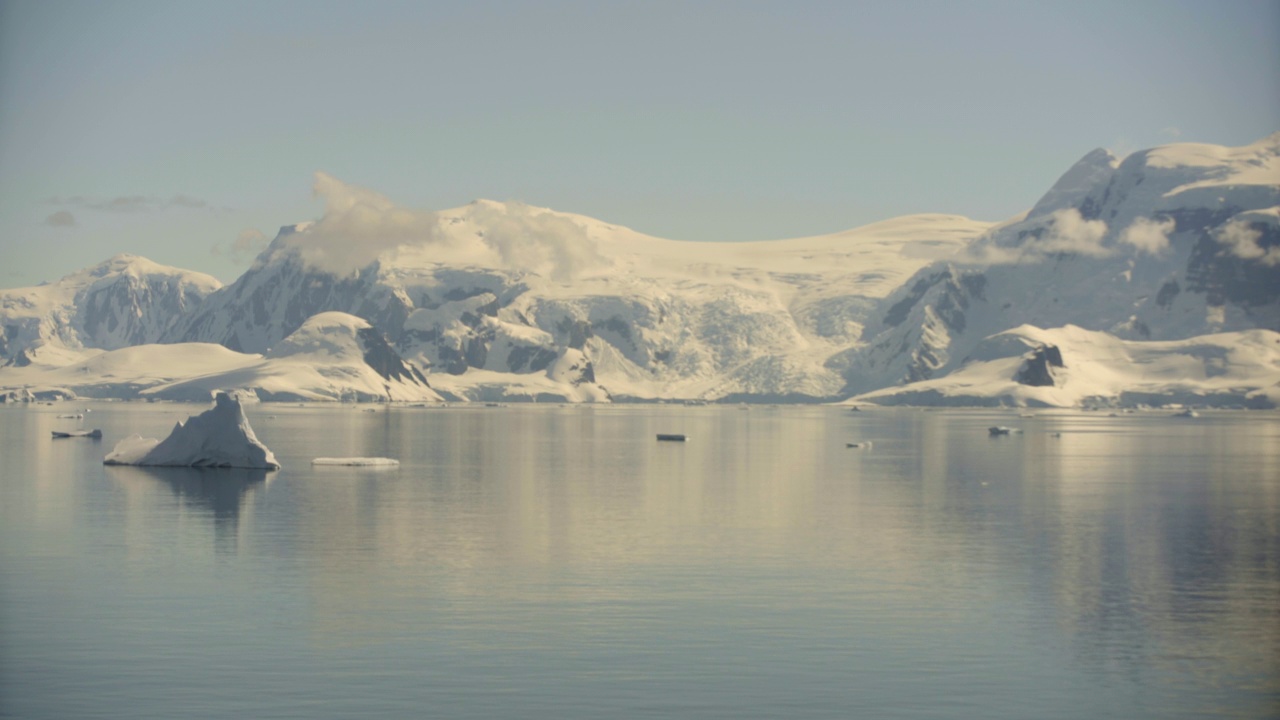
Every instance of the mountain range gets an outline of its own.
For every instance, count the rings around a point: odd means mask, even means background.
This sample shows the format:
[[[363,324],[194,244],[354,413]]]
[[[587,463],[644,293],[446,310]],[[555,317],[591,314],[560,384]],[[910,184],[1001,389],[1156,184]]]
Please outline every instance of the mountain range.
[[[763,242],[690,242],[661,239],[587,217],[513,203],[478,201],[452,210],[429,212],[399,207],[377,194],[318,173],[315,190],[326,200],[322,218],[284,227],[241,277],[226,287],[209,276],[123,255],[42,286],[0,292],[0,395],[12,399],[76,396],[205,399],[220,388],[266,400],[529,400],[585,402],[656,400],[1054,405],[1160,403],[1275,406],[1280,390],[1280,139],[1280,132],[1245,147],[1172,144],[1117,158],[1103,149],[1090,152],[1063,175],[1028,212],[996,224],[940,213],[906,216],[831,235]]]

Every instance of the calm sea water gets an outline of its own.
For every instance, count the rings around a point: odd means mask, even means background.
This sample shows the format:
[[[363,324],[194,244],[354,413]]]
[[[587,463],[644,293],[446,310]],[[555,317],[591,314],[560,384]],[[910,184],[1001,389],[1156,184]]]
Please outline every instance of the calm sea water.
[[[50,440],[50,430],[76,427],[65,406],[0,407],[0,716],[16,718],[837,718],[1144,718],[1280,716],[1280,413],[1211,413],[1191,421],[1162,414],[1044,413],[1031,419],[995,412],[850,411],[819,407],[553,407],[352,409],[251,406],[250,422],[285,466],[279,473],[106,468],[101,457],[128,432],[160,437],[197,406],[97,404],[82,425],[102,428],[105,440]],[[312,468],[311,457],[386,454],[403,462],[395,469]],[[992,424],[1020,426],[1023,435],[987,438]],[[689,443],[657,443],[658,432],[688,433]],[[873,440],[871,450],[847,449],[845,442]]]

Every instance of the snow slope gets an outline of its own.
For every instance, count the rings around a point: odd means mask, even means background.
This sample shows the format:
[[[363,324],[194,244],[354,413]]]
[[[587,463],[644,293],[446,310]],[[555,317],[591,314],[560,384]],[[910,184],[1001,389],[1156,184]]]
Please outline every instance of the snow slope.
[[[946,376],[864,393],[853,400],[880,404],[994,406],[1187,405],[1274,407],[1280,404],[1280,333],[1264,329],[1210,335],[1175,341],[1124,341],[1108,333],[1071,326],[1047,330],[1026,325],[989,337],[977,346],[968,363]]]
[[[368,322],[345,313],[329,312],[312,316],[297,330],[268,351],[256,363],[158,385],[143,392],[143,396],[177,400],[203,399],[219,389],[234,389],[267,400],[382,402],[387,401],[437,401],[443,399],[430,386],[420,370],[400,357]]]
[[[21,388],[67,388],[77,396],[103,398],[136,398],[146,393],[149,389],[179,380],[225,372],[248,367],[260,362],[260,356],[237,353],[221,346],[207,343],[184,343],[171,345],[147,344],[110,351],[100,351],[84,360],[59,367],[51,367],[34,364],[22,367],[0,368],[0,391]],[[205,394],[192,400],[209,400],[210,393]]]
[[[81,362],[58,368],[35,366],[0,369],[0,393],[28,388],[64,388],[79,396],[205,401],[219,391],[233,391],[240,396],[274,400],[347,401],[433,401],[441,399],[417,368],[407,363],[362,319],[339,313],[326,313],[314,317],[265,355],[239,353],[211,343],[152,344],[103,352]]]

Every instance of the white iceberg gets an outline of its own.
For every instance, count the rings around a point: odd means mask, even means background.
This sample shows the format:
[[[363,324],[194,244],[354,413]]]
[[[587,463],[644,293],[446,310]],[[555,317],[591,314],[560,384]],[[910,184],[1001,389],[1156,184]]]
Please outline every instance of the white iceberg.
[[[355,466],[380,467],[397,466],[401,463],[396,459],[383,457],[319,457],[312,460],[312,465],[331,466]]]
[[[56,439],[61,438],[84,437],[99,439],[103,436],[100,429],[93,429],[91,430],[52,431],[52,437]]]
[[[130,465],[276,469],[280,467],[273,453],[257,439],[238,401],[228,393],[218,392],[213,408],[184,422],[178,422],[169,436],[162,441],[133,435],[121,441],[104,460],[105,465]]]

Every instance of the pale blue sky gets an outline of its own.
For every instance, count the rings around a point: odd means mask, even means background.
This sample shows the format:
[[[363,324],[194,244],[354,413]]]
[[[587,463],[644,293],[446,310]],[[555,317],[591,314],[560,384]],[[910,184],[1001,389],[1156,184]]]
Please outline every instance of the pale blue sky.
[[[697,240],[757,240],[832,232],[911,212],[947,212],[998,221],[1027,208],[1078,158],[1098,145],[1123,152],[1179,140],[1240,146],[1280,129],[1280,2],[654,2],[0,2],[0,287],[50,280],[123,251],[233,280],[245,267],[210,251],[252,228],[272,236],[279,225],[317,217],[322,207],[311,195],[312,173],[318,169],[416,208],[444,210],[483,196],[581,213],[663,237]]]

